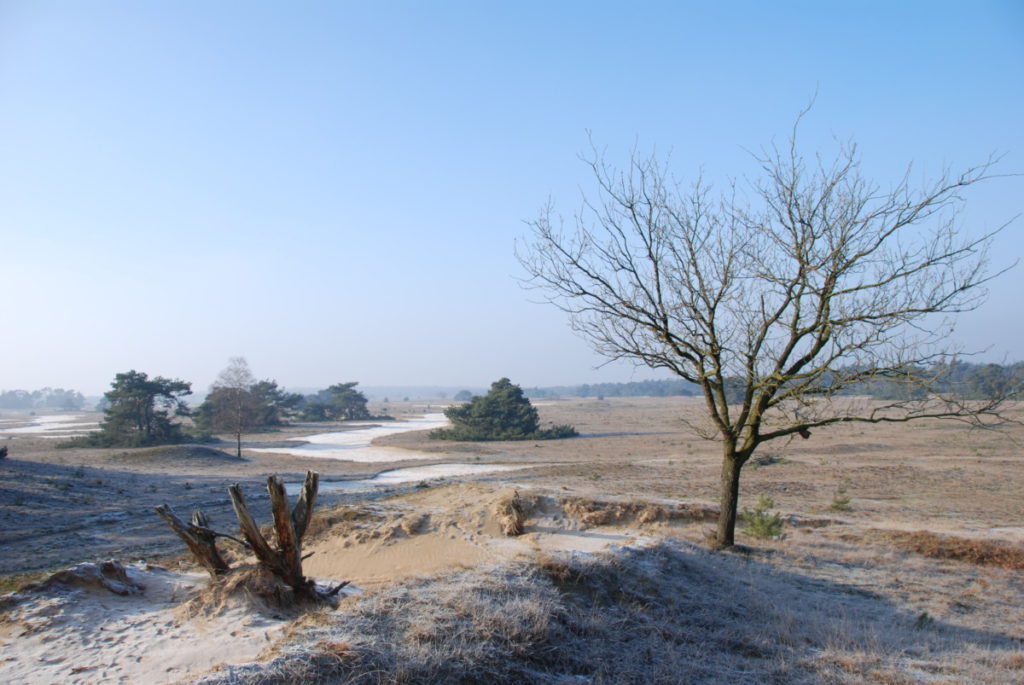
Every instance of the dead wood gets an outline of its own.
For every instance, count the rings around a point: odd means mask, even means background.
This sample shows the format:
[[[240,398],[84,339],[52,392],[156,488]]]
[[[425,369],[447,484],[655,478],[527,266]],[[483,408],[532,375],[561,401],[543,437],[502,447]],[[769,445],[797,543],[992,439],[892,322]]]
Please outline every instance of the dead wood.
[[[298,500],[292,513],[292,521],[297,537],[301,540],[305,533],[311,519],[319,484],[319,473],[307,470],[306,478]]]
[[[228,492],[231,499],[234,510],[239,521],[241,534],[253,552],[261,562],[269,562],[274,556],[274,551],[261,533],[258,526],[249,511],[240,485],[236,483],[228,488]]]
[[[313,581],[306,578],[302,571],[302,540],[311,520],[320,478],[316,472],[308,471],[295,508],[290,510],[283,480],[277,476],[268,476],[267,483],[274,525],[274,545],[265,537],[250,512],[240,485],[236,483],[227,489],[240,526],[242,541],[209,528],[206,517],[197,510],[193,516],[192,524],[187,526],[173,515],[165,504],[156,511],[186,543],[203,566],[215,577],[226,574],[230,569],[217,550],[215,543],[217,537],[227,537],[243,544],[256,556],[260,567],[294,590],[296,598],[323,600],[333,597],[347,582],[326,590],[319,589]]]
[[[199,562],[214,578],[229,571],[229,566],[220,553],[216,546],[216,540],[217,534],[209,528],[206,516],[197,508],[193,513],[191,524],[186,524],[173,513],[168,505],[164,504],[155,508],[156,513],[160,515],[177,535],[182,539]]]

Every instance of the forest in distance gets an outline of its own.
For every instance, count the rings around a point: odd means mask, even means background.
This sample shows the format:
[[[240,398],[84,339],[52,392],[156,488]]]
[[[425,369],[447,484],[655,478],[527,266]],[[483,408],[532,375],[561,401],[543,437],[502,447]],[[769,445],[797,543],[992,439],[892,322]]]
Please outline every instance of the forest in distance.
[[[1024,361],[1004,364],[957,361],[921,370],[922,374],[943,375],[943,390],[957,393],[969,399],[981,399],[992,396],[1007,387],[1020,387],[1024,379]],[[523,387],[524,394],[533,399],[554,399],[560,397],[588,398],[621,397],[654,397],[691,396],[699,394],[699,386],[683,380],[671,379],[551,386]],[[77,390],[46,387],[31,391],[23,389],[0,390],[0,410],[47,410],[80,411],[91,408],[102,409],[102,400],[87,397]],[[877,399],[889,399],[901,397],[903,385],[898,379],[881,379],[871,383],[866,383],[855,389],[845,388],[840,394],[849,395],[854,394],[867,395]],[[452,396],[455,401],[467,401],[476,391],[462,390]],[[445,398],[446,393],[433,391],[428,396]],[[1020,399],[1018,391],[1013,397]]]
[[[920,369],[920,376],[936,377],[942,379],[937,387],[943,392],[953,393],[969,399],[984,399],[1000,394],[1007,388],[1015,388],[1014,398],[1019,398],[1019,390],[1024,380],[1024,361],[1010,364],[956,362]],[[684,380],[667,379],[614,383],[586,384],[574,386],[564,386],[524,388],[524,394],[535,399],[557,398],[561,396],[582,398],[691,396],[700,394],[700,386]],[[878,399],[903,399],[906,393],[907,382],[897,378],[881,378],[874,381],[844,388],[837,395],[866,395]]]

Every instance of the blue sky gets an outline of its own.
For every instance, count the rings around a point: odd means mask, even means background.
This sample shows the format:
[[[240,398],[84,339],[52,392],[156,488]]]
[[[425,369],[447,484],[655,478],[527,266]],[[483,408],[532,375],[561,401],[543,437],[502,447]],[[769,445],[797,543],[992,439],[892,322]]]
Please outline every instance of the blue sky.
[[[654,373],[626,365],[606,366],[569,329],[563,315],[519,288],[512,244],[549,196],[570,216],[590,179],[578,156],[588,146],[588,131],[614,162],[634,148],[671,152],[675,173],[721,181],[752,171],[748,150],[785,137],[796,114],[817,91],[816,103],[800,133],[805,151],[832,153],[836,137],[858,141],[866,173],[884,185],[899,177],[911,160],[920,179],[1004,153],[1001,172],[1024,172],[1024,4],[1013,2],[702,3],[518,2],[60,2],[0,1],[0,272],[4,276],[0,389],[60,386],[101,393],[117,372],[131,369],[189,380],[204,390],[230,356],[245,355],[256,374],[296,388],[356,379],[366,385],[485,385],[503,375],[528,386],[650,378]],[[1019,303],[1024,266],[996,280],[988,304],[961,320],[956,340],[997,360],[1024,360],[1024,320]],[[1024,210],[1024,177],[996,180],[972,192],[962,219],[968,232],[994,228]],[[1017,221],[998,238],[992,264],[1005,266],[1024,254],[1024,223]]]

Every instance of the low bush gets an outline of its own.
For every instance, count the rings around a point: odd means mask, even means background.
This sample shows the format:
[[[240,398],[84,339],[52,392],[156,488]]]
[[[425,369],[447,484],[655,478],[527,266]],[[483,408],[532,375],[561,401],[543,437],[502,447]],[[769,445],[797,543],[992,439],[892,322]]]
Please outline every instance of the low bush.
[[[850,509],[851,498],[847,494],[847,489],[845,484],[841,484],[835,491],[832,502],[830,504],[829,509],[834,512],[849,511]]]
[[[492,384],[490,391],[485,396],[474,396],[468,403],[452,406],[445,410],[445,415],[453,425],[449,428],[436,429],[430,433],[430,438],[460,441],[532,440],[558,439],[577,436],[574,427],[567,425],[557,425],[547,429],[541,429],[537,412],[519,386],[513,384],[505,377]]]
[[[771,539],[781,536],[784,525],[780,513],[768,511],[774,506],[773,498],[763,493],[758,496],[757,504],[753,510],[745,509],[742,514],[742,519],[746,525],[744,532],[748,535],[760,539]]]

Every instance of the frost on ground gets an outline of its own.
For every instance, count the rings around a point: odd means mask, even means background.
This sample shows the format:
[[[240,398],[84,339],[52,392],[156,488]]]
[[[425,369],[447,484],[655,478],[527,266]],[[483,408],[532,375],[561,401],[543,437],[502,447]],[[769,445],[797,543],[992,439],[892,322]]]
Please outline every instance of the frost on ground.
[[[691,542],[713,513],[703,506],[611,498],[602,500],[492,483],[465,483],[418,490],[387,500],[319,511],[310,529],[305,572],[318,579],[352,580],[365,591],[344,599],[337,609],[317,609],[296,618],[216,590],[201,595],[205,578],[144,566],[85,565],[0,600],[0,682],[195,682],[210,685],[307,682],[770,683],[1020,682],[1024,677],[1022,584],[1017,569],[989,563],[988,555],[965,560],[934,557],[930,548],[908,549],[900,537],[888,545],[876,530],[832,524],[794,529],[789,537],[761,548],[715,554]],[[522,535],[507,537],[500,527],[501,505],[516,493],[525,518]]]
[[[240,660],[256,658],[280,633],[286,621],[264,615],[241,602],[208,615],[189,615],[186,603],[205,586],[205,575],[178,573],[152,566],[123,566],[113,561],[96,564],[83,564],[56,574],[46,581],[0,599],[0,681],[11,683],[166,683],[197,676],[228,659]]]
[[[576,425],[584,436],[574,440],[476,445],[437,444],[417,432],[388,435],[372,446],[405,456],[379,468],[406,482],[388,493],[365,491],[325,495],[306,536],[304,571],[319,581],[350,580],[365,594],[297,619],[226,600],[231,593],[207,593],[205,605],[192,597],[205,578],[130,566],[125,577],[146,587],[142,594],[118,595],[94,585],[40,588],[0,602],[0,682],[446,682],[1011,683],[1024,681],[1024,542],[1020,430],[981,435],[941,423],[871,431],[840,427],[823,440],[797,441],[746,475],[744,503],[765,492],[786,521],[781,539],[757,540],[739,533],[744,550],[714,554],[696,545],[715,521],[721,454],[679,427],[679,413],[699,410],[685,399],[643,399],[556,402],[544,408],[551,422]],[[114,556],[178,566],[160,555],[183,550],[151,507],[166,501],[183,511],[200,505],[221,531],[236,524],[223,488],[234,480],[257,492],[269,472],[296,475],[314,467],[326,480],[371,482],[374,470],[355,462],[246,450],[242,460],[203,447],[54,451],[51,441],[27,435],[14,438],[0,474],[1,571],[23,574]],[[430,469],[468,466],[460,482],[440,484],[425,472],[404,470],[426,454],[438,462]],[[320,426],[291,426],[269,441],[264,433],[249,436],[249,447],[286,447]],[[521,529],[501,525],[513,500],[522,509]],[[841,512],[830,507],[840,486],[852,500]]]
[[[398,583],[348,600],[339,611],[314,614],[300,620],[270,662],[226,667],[195,682],[209,685],[284,683],[477,682],[500,683],[711,683],[1016,682],[1024,675],[1024,660],[1019,641],[997,630],[971,630],[938,621],[922,626],[919,616],[858,588],[827,583],[736,554],[714,554],[691,544],[667,539],[652,545],[632,546],[601,554],[559,553]]]

